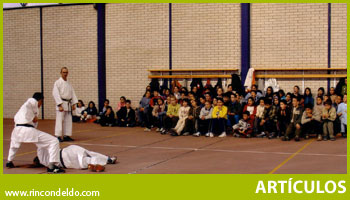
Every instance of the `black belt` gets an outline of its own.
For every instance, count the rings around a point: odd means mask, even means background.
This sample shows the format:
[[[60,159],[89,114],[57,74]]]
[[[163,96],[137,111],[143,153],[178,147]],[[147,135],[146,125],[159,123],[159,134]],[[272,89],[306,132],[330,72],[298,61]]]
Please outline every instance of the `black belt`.
[[[62,156],[62,150],[64,149],[61,149],[60,152],[60,161],[62,165],[63,168],[67,168],[66,167],[64,164]]]
[[[73,99],[63,99],[62,97],[62,100],[68,102],[68,112],[72,113],[71,106],[72,106],[71,101]]]
[[[30,127],[35,128],[33,125],[29,124],[16,124],[16,126]]]

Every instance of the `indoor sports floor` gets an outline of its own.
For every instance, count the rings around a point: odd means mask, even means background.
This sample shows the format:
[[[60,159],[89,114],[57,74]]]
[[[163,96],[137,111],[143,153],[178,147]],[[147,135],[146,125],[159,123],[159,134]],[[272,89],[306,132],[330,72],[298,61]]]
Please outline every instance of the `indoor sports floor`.
[[[110,127],[102,127],[96,124],[73,123],[73,137],[76,141],[61,143],[61,148],[71,144],[79,145],[87,149],[108,155],[115,155],[119,158],[117,165],[107,165],[104,174],[266,174],[270,173],[279,174],[346,174],[346,151],[347,145],[345,139],[338,136],[336,141],[318,142],[313,138],[308,140],[283,142],[279,139],[253,138],[249,139],[241,138],[235,138],[231,135],[225,138],[213,138],[185,136],[173,137],[169,135],[162,135],[154,131],[145,133],[141,127],[130,128]],[[46,174],[46,168],[28,168],[36,154],[36,148],[34,144],[22,144],[13,163],[19,167],[12,169],[5,168],[11,134],[14,125],[12,119],[4,119],[3,130],[4,134],[3,139],[3,165],[5,174]],[[39,121],[39,130],[53,134],[54,130],[54,120]],[[83,174],[94,173],[87,170],[66,169],[66,174]]]

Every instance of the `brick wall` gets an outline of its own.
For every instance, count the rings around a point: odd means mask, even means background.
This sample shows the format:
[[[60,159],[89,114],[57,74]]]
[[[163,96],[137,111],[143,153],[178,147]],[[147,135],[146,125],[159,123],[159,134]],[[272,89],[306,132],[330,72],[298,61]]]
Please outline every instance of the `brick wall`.
[[[328,23],[328,4],[252,4],[251,9],[251,66],[255,68],[267,67],[276,68],[296,68],[300,67],[315,68],[327,67],[327,63]],[[332,67],[346,67],[346,7],[344,4],[340,5],[332,4]],[[292,91],[294,85],[299,85],[301,89],[303,84],[302,79],[278,79],[279,86],[286,91]],[[326,79],[310,79],[304,81],[304,87],[310,87],[315,94],[319,87],[327,88],[327,83]],[[300,70],[295,72],[282,72],[290,74],[301,74]],[[307,73],[325,73],[324,71],[304,72]],[[331,85],[333,87],[333,80]]]
[[[169,65],[169,14],[168,4],[106,4],[106,67],[107,97],[111,101],[111,105],[115,110],[121,96],[125,96],[132,101],[133,107],[137,106],[149,82],[147,69],[156,68],[168,69]]]
[[[173,4],[172,9],[172,15],[173,57],[173,69],[186,68],[239,68],[240,64],[240,4]]]
[[[88,101],[93,100],[97,105],[98,101],[97,68],[97,12],[92,5],[82,5],[78,6],[50,7],[43,8],[43,30],[44,74],[44,91],[46,96],[45,103],[45,118],[55,119],[55,103],[52,94],[53,84],[60,76],[60,71],[61,67],[67,67],[69,71],[68,80],[74,87],[78,99],[82,99],[87,106]]]
[[[331,23],[332,21],[331,27],[332,31],[331,32],[331,39],[332,43],[331,50],[331,55],[332,67],[343,67],[347,66],[347,8],[346,4],[332,4],[331,7],[332,8],[331,13]]]
[[[198,68],[202,69],[215,68],[228,68],[235,69],[240,68],[240,4],[206,4],[172,4],[172,31],[173,69],[190,68]],[[223,79],[223,87],[232,82],[229,80]],[[211,82],[214,86],[218,79],[212,79]],[[188,78],[187,82],[188,90],[191,82]],[[209,74],[204,72],[197,72],[193,74]],[[211,72],[211,74],[218,74],[218,72]],[[207,80],[202,80],[204,85]],[[179,82],[184,86],[184,81]],[[234,72],[226,72],[230,74]]]
[[[36,92],[41,92],[40,63],[40,32],[39,9],[26,9],[22,10],[11,10],[3,12],[3,118],[13,118],[15,114],[23,103]]]

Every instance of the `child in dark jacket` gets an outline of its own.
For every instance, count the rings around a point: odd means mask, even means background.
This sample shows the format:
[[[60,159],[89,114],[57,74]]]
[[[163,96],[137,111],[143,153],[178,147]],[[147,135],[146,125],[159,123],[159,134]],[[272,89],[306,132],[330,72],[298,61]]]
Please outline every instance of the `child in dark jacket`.
[[[111,106],[107,106],[106,111],[102,113],[100,120],[100,125],[103,126],[114,126],[115,124],[115,117],[114,112]]]
[[[288,126],[285,134],[283,138],[282,137],[282,141],[289,141],[290,138],[294,136],[295,141],[300,141],[301,127],[301,122],[303,110],[301,106],[299,104],[299,97],[295,96],[293,96],[292,101],[293,108],[291,110],[290,118],[291,120]]]
[[[277,111],[277,118],[278,122],[277,125],[277,129],[278,133],[277,134],[277,138],[278,138],[285,135],[286,131],[287,128],[290,122],[290,111],[288,108],[287,101],[285,100],[281,100],[279,109]]]
[[[258,135],[258,137],[262,137],[266,135],[270,139],[274,137],[275,137],[276,131],[277,116],[276,115],[277,110],[275,106],[273,105],[272,104],[272,100],[268,99],[265,99],[265,103],[264,101],[265,106],[261,121],[259,125],[264,128],[262,133]]]
[[[88,105],[88,109],[87,107],[82,113],[81,120],[82,121],[84,122],[88,120],[92,122],[96,120],[96,116],[98,112],[97,113],[97,109],[94,102],[92,101],[90,101]]]
[[[139,124],[143,127],[144,127],[148,119],[147,118],[147,112],[149,108],[149,104],[151,99],[150,100],[151,94],[151,92],[147,90],[145,93],[144,97],[142,97],[141,101],[140,101],[138,113]]]
[[[121,108],[117,113],[118,122],[118,126],[123,127],[134,127],[136,123],[135,112],[131,107],[131,102],[130,100],[126,100],[125,103],[125,107],[121,107]]]
[[[320,140],[322,139],[321,135],[322,131],[321,126],[321,114],[315,110],[313,110],[313,105],[311,104],[305,104],[305,109],[303,113],[301,122],[302,126],[302,128],[305,139],[308,139],[310,134],[314,134],[318,135],[318,139]]]
[[[192,106],[189,111],[189,115],[185,123],[185,127],[183,131],[184,132],[183,136],[186,136],[197,132],[197,125],[201,109],[200,106],[198,106],[197,100],[191,100],[191,104]]]
[[[231,94],[230,96],[230,100],[231,100],[229,104],[228,105],[228,124],[229,126],[233,126],[233,125],[237,124],[240,118],[241,110],[241,105],[237,100],[237,95],[235,94]]]

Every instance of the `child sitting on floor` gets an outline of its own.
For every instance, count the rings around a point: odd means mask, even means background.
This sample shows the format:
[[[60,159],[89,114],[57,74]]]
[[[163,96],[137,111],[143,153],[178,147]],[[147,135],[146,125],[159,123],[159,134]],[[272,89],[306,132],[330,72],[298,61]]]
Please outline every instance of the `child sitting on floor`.
[[[282,137],[282,141],[289,141],[291,137],[295,136],[294,139],[296,142],[300,141],[301,128],[301,124],[302,112],[303,110],[299,103],[300,98],[296,96],[293,96],[292,99],[292,103],[293,107],[291,110],[291,116],[290,118],[291,120],[288,126],[285,134],[283,138]]]
[[[242,119],[236,124],[232,127],[234,131],[234,137],[243,137],[250,138],[253,131],[253,126],[252,122],[249,118],[250,114],[248,111],[244,111],[243,114]]]
[[[117,112],[118,122],[118,126],[123,127],[134,127],[136,123],[135,112],[131,107],[131,102],[130,100],[126,100],[125,103],[125,107],[123,107]]]
[[[326,141],[327,141],[328,137],[328,135],[331,141],[335,141],[334,131],[333,127],[333,123],[336,118],[336,111],[334,107],[332,107],[332,103],[330,99],[328,99],[324,104],[324,108],[322,112],[323,128],[323,140]]]
[[[271,138],[275,137],[276,131],[276,125],[277,121],[276,114],[277,111],[275,106],[273,105],[272,104],[272,100],[268,99],[265,99],[264,103],[265,105],[265,107],[261,121],[259,125],[261,126],[263,131],[261,134],[257,135],[257,137],[263,137],[266,135],[269,139],[273,139]]]
[[[226,126],[227,114],[228,108],[222,104],[224,104],[224,103],[222,98],[218,98],[217,102],[217,106],[214,107],[212,114],[212,123],[211,132],[207,135],[205,136],[214,137],[214,134],[220,134],[219,137],[226,137]]]
[[[281,100],[280,105],[280,106],[277,111],[277,121],[278,119],[277,126],[277,132],[278,130],[277,138],[281,138],[280,137],[285,135],[286,131],[287,128],[290,122],[290,110],[288,109],[287,102],[286,100]]]
[[[100,120],[100,125],[103,126],[114,126],[115,124],[115,117],[114,112],[111,106],[107,106],[106,111],[99,117],[101,117]]]
[[[249,120],[250,120],[253,125],[254,123],[257,110],[257,107],[255,105],[254,99],[253,97],[249,97],[247,103],[244,107],[243,112],[248,111],[249,113]],[[253,129],[253,126],[252,127]]]
[[[166,105],[164,104],[164,100],[161,98],[160,98],[156,101],[158,101],[157,105],[155,105],[153,109],[152,114],[155,118],[156,120],[156,124],[158,125],[158,129],[157,127],[156,132],[162,132],[164,130],[163,127],[164,123],[163,121],[166,114]]]
[[[192,106],[189,111],[189,115],[185,122],[185,127],[183,131],[185,133],[182,135],[186,136],[197,132],[196,128],[201,109],[200,108],[197,104],[197,100],[191,100],[191,104]]]
[[[78,102],[75,110],[73,112],[72,110],[73,116],[72,115],[73,122],[79,122],[82,115],[82,113],[85,109],[85,108],[84,104],[82,100],[78,100]]]
[[[341,122],[341,133],[343,137],[346,137],[347,135],[347,94],[345,93],[343,97],[343,101],[338,107],[337,111],[337,115],[338,115]]]
[[[318,140],[320,140],[322,139],[321,132],[322,134],[321,123],[321,115],[315,110],[313,110],[313,105],[310,103],[305,105],[305,109],[303,113],[301,122],[302,126],[302,128],[305,139],[309,139],[309,135],[311,134],[315,134],[318,135]]]
[[[90,101],[88,105],[88,109],[87,107],[83,112],[81,117],[81,121],[86,122],[86,121],[91,122],[92,122],[96,120],[97,110],[97,109],[94,102],[92,101]]]
[[[263,97],[259,99],[259,105],[257,106],[257,110],[254,123],[254,135],[260,134],[262,131],[261,126],[259,126],[260,123],[263,116],[264,108],[265,110],[265,105],[264,101],[265,99]]]
[[[126,98],[123,96],[121,96],[120,99],[120,101],[117,105],[117,111],[118,111],[123,107],[125,107],[126,102]]]
[[[205,104],[205,105],[201,110],[198,122],[198,132],[193,135],[198,137],[201,135],[209,134],[210,127],[212,115],[212,111],[213,109],[210,101],[206,101]]]
[[[174,129],[171,129],[172,134],[170,135],[175,136],[179,136],[182,132],[185,126],[185,122],[189,115],[190,106],[189,105],[189,100],[187,99],[183,99],[181,108],[179,110],[179,119],[177,123],[177,124]]]
[[[228,105],[228,125],[231,126],[232,126],[238,123],[239,121],[240,116],[241,112],[241,105],[237,100],[237,95],[235,94],[231,94],[230,97],[230,101]]]
[[[171,98],[171,103],[168,105],[166,115],[164,119],[164,128],[161,134],[166,134],[170,129],[175,127],[179,119],[179,116],[180,104],[177,104],[175,95],[174,97],[173,95]]]

